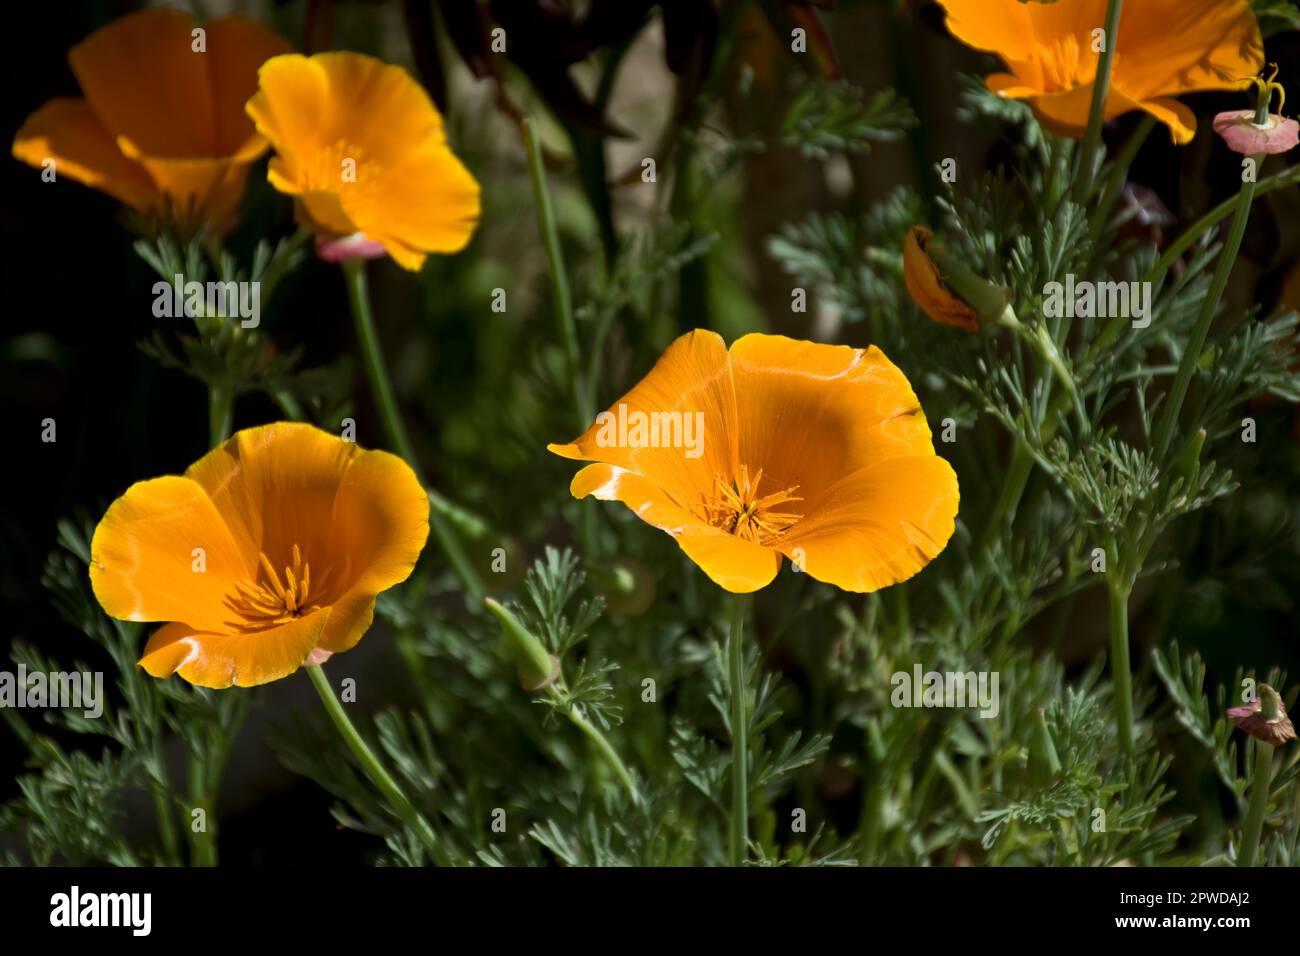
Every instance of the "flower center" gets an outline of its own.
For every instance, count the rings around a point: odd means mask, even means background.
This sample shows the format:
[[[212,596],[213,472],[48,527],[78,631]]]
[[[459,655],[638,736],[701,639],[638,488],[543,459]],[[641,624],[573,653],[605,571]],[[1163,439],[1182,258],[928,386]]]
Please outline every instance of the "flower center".
[[[313,583],[309,565],[303,559],[299,546],[295,544],[292,550],[292,565],[284,568],[283,583],[265,553],[259,553],[260,575],[251,581],[241,581],[236,584],[236,594],[226,597],[226,606],[239,616],[240,620],[227,622],[242,630],[254,631],[280,625],[319,609],[320,605],[312,602],[313,596],[319,597],[329,576],[329,569]]]
[[[1030,55],[1041,71],[1044,89],[1048,92],[1062,92],[1074,89],[1092,82],[1096,75],[1098,55],[1092,52],[1090,43],[1086,52],[1078,37],[1071,33],[1050,43],[1036,43]],[[1113,62],[1118,63],[1118,53]]]
[[[331,146],[322,147],[311,162],[303,171],[302,182],[305,189],[337,193],[345,186],[368,185],[373,178],[376,166],[363,152],[359,146],[341,139]]]
[[[762,469],[757,470],[751,479],[747,466],[741,465],[738,476],[730,480],[715,475],[713,493],[704,496],[703,507],[705,520],[713,526],[757,544],[768,545],[802,517],[799,513],[774,510],[781,505],[803,500],[793,494],[798,485],[760,497],[758,489],[763,477]]]

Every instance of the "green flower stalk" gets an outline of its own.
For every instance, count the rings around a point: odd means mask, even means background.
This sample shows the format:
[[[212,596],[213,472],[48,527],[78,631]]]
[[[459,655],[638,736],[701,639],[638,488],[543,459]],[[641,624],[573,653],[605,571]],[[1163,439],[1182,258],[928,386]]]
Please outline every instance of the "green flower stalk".
[[[1104,30],[1105,43],[1098,62],[1092,92],[1088,124],[1078,156],[1075,181],[1077,198],[1086,198],[1091,191],[1098,163],[1098,153],[1101,147],[1101,132],[1109,90],[1123,7],[1123,0],[1109,0],[1107,8]]]
[[[568,698],[560,663],[508,608],[491,598],[485,598],[485,604],[497,619],[515,660],[521,686],[528,691],[545,690],[565,716],[590,739],[606,760],[637,806],[642,802],[640,793],[633,778],[617,752],[601,730],[584,715],[578,705]]]
[[[379,790],[397,815],[415,834],[436,859],[441,855],[441,847],[430,825],[409,800],[397,782],[388,772],[353,723],[330,685],[321,664],[305,668],[329,716],[342,737],[357,758],[366,774]]]
[[[465,591],[470,607],[476,607],[483,594],[482,582],[465,552],[457,531],[456,509],[441,495],[431,488],[423,473],[397,404],[374,324],[365,272],[365,259],[354,258],[343,261],[342,266],[366,375],[390,445],[413,469],[426,489],[430,502],[430,529]]]
[[[1243,184],[1236,200],[1233,221],[1195,325],[1183,354],[1169,395],[1166,400],[1153,439],[1153,446],[1159,456],[1163,456],[1167,451],[1194,373],[1241,247],[1257,188],[1256,175],[1250,175]],[[1261,90],[1256,109],[1256,122],[1262,124],[1267,122],[1273,84],[1259,83]],[[1252,171],[1257,170],[1265,156],[1249,156]]]
[[[1241,729],[1255,739],[1255,761],[1251,785],[1251,796],[1243,831],[1241,846],[1237,856],[1237,865],[1244,867],[1254,866],[1270,795],[1274,750],[1296,737],[1293,725],[1286,713],[1281,697],[1270,685],[1262,683],[1257,686],[1256,699],[1242,706],[1229,709],[1227,713]]]
[[[732,741],[732,804],[729,837],[729,858],[732,866],[742,866],[748,854],[748,723],[747,700],[748,692],[744,661],[743,624],[748,601],[741,595],[732,595],[730,602],[730,630],[727,644],[729,661],[730,722]]]
[[[498,620],[516,663],[519,680],[522,687],[530,691],[545,688],[552,684],[559,675],[559,662],[510,610],[492,598],[486,598],[485,604]]]
[[[1034,785],[1041,788],[1050,786],[1059,776],[1063,767],[1047,724],[1044,708],[1037,708],[1033,732],[1028,755],[1028,769],[1030,778]]]

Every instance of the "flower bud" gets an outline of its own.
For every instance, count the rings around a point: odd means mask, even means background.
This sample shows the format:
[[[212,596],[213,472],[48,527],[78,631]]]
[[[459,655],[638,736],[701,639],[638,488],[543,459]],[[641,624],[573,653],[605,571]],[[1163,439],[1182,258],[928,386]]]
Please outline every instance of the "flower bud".
[[[903,257],[904,281],[910,295],[920,308],[936,322],[974,332],[982,326],[1001,321],[1008,308],[1009,291],[986,281],[962,263],[949,255],[940,243],[932,242],[933,233],[924,227],[913,226],[905,239]]]
[[[484,602],[497,618],[514,657],[521,686],[528,691],[540,690],[550,685],[560,676],[559,660],[548,652],[542,642],[529,631],[510,610],[492,598],[486,598]]]
[[[1047,787],[1061,774],[1062,766],[1049,729],[1047,725],[1043,708],[1038,708],[1035,717],[1035,724],[1028,754],[1028,768],[1031,781],[1038,787]]]

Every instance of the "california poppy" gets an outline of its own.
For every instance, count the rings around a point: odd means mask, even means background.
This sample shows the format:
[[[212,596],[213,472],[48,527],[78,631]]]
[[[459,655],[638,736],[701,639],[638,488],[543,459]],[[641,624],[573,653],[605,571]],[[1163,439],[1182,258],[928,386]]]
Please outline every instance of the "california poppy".
[[[305,663],[315,663],[355,645],[370,626],[377,594],[408,578],[428,535],[428,498],[413,472],[400,458],[382,451],[367,450],[303,423],[278,423],[238,432],[180,475],[138,482],[110,506],[92,538],[90,576],[96,597],[108,615],[130,621],[169,621],[148,640],[139,665],[156,678],[178,673],[192,684],[215,688],[258,685],[287,676]]]
[[[208,21],[196,37],[194,20],[179,11],[161,8],[132,13],[101,28],[70,50],[67,58],[82,90],[83,98],[55,97],[30,116],[14,138],[13,156],[38,168],[53,160],[55,173],[103,191],[144,214],[173,217],[183,229],[193,228],[205,221],[222,224],[231,216],[243,196],[249,166],[265,152],[267,143],[245,115],[243,105],[256,88],[258,67],[263,61],[291,49],[285,40],[258,23],[235,16]]]
[[[258,130],[270,140],[275,150],[267,178],[275,188],[296,198],[299,221],[329,239],[360,236],[358,249],[364,250],[364,240],[379,244],[404,268],[418,271],[428,253],[452,253],[466,246],[480,213],[479,185],[447,145],[441,116],[423,88],[403,69],[360,54],[333,51],[312,56],[290,55],[270,59],[259,72],[259,88],[246,107]]]
[[[931,230],[915,225],[908,232],[905,238],[903,256],[903,274],[905,286],[913,300],[934,321],[970,332],[979,331],[979,319],[975,310],[951,291],[945,283],[937,265],[927,253],[926,246],[933,237]]]
[[[1195,114],[1173,97],[1203,90],[1243,88],[1262,65],[1263,45],[1257,21],[1247,0],[1143,0],[1123,6],[1104,115],[1107,120],[1134,110],[1144,110],[1166,125],[1176,143],[1190,142],[1196,130]],[[1108,0],[1060,0],[1054,3],[1027,3],[1022,0],[939,0],[946,10],[949,30],[965,44],[1000,55],[1010,70],[987,77],[988,88],[1005,97],[1029,100],[1043,125],[1062,136],[1080,137],[1087,127]]]
[[[913,576],[944,548],[953,531],[959,496],[956,476],[948,463],[935,454],[925,416],[906,377],[875,346],[864,350],[760,334],[744,335],[728,349],[716,332],[696,330],[676,339],[647,376],[573,443],[548,445],[550,451],[567,458],[593,462],[574,476],[571,494],[621,501],[644,521],[671,534],[685,553],[719,586],[739,594],[763,588],[776,576],[783,554],[813,577],[851,591],[873,591]]]

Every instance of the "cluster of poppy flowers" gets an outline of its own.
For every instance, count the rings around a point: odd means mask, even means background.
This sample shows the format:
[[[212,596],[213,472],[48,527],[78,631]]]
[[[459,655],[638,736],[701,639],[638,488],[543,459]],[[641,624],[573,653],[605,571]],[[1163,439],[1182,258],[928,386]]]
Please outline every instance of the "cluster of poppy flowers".
[[[53,160],[60,171],[182,231],[222,230],[236,213],[251,166],[270,148],[269,182],[294,199],[296,220],[316,233],[318,252],[328,260],[386,254],[405,269],[418,271],[427,255],[463,249],[479,220],[479,186],[447,144],[441,117],[425,91],[405,70],[353,52],[294,55],[282,37],[238,16],[211,21],[201,31],[181,12],[158,9],[131,15],[96,32],[68,54],[85,98],[52,100],[31,116],[14,139],[14,156],[35,166]],[[904,373],[875,348],[860,349],[754,334],[727,346],[716,333],[696,329],[675,341],[641,382],[614,404],[645,412],[702,415],[710,440],[698,459],[661,447],[611,447],[596,440],[596,425],[570,443],[547,446],[557,455],[587,463],[571,482],[572,495],[620,501],[643,521],[665,532],[720,588],[745,594],[771,583],[786,556],[800,572],[848,591],[873,591],[911,578],[946,548],[960,502],[956,474],[935,452],[924,413]],[[303,424],[279,423],[238,432],[180,475],[139,482],[109,507],[94,536],[90,572],[95,594],[108,614],[125,620],[167,622],[148,641],[139,664],[156,677],[174,674],[208,688],[264,684],[353,647],[370,626],[376,595],[409,577],[428,536],[428,498],[408,463]],[[1262,43],[1247,0],[1146,0],[1126,6],[1105,117],[1142,109],[1167,125],[1176,143],[1191,140],[1196,119],[1174,96],[1203,89],[1244,87],[1259,70]],[[1077,137],[1086,125],[1097,67],[1095,32],[1104,18],[1106,0],[942,0],[952,32],[971,46],[1000,54],[1010,71],[989,76],[988,87],[1004,96],[1027,99],[1046,128]],[[981,324],[977,308],[952,292],[927,249],[932,235],[920,226],[908,236],[904,275],[913,298],[935,319],[973,332]]]

